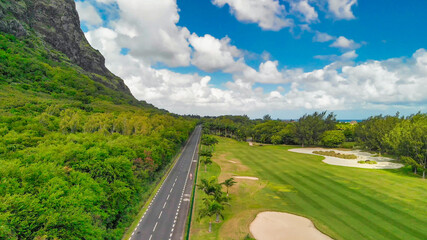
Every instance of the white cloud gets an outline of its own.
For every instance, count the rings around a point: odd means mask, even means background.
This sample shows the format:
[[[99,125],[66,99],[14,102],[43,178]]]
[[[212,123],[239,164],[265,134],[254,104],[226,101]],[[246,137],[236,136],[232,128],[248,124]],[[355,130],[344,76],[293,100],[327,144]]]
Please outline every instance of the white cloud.
[[[202,37],[197,36],[196,34],[192,34],[189,41],[192,46],[194,50],[192,60],[192,64],[202,70],[207,72],[222,71],[231,73],[236,72],[243,70],[246,66],[244,62],[243,55],[241,51],[234,46],[230,45],[231,38],[225,37],[220,40],[215,38],[211,35],[207,34]]]
[[[335,39],[336,38],[326,33],[321,33],[323,32],[316,31],[314,38],[313,36],[313,41],[316,42],[327,42]]]
[[[342,63],[346,63],[350,61],[352,61],[358,57],[358,55],[355,50],[352,50],[348,51],[339,56],[335,55],[318,55],[314,56],[315,59],[326,60],[336,62],[337,65],[339,62],[341,67]]]
[[[105,55],[107,60],[107,66],[115,73],[123,78],[135,96],[139,99],[145,100],[158,106],[180,114],[197,114],[206,115],[250,113],[274,110],[304,109],[315,110],[330,110],[375,108],[392,105],[405,106],[427,101],[424,88],[427,83],[427,52],[423,49],[418,50],[411,59],[391,59],[384,61],[370,61],[354,66],[346,64],[339,65],[339,60],[353,60],[357,55],[354,50],[346,52],[335,62],[322,68],[306,73],[302,69],[278,70],[278,61],[267,61],[261,64],[258,71],[248,67],[240,74],[234,74],[234,80],[225,84],[226,89],[220,89],[210,85],[211,77],[194,74],[180,74],[165,69],[161,70],[150,67],[137,58],[130,55],[120,55],[120,47],[117,42],[118,34],[109,29],[101,28],[87,33],[89,41]],[[261,87],[256,87],[255,83],[269,83],[280,84],[293,83],[289,86],[284,85],[276,90],[265,92]]]
[[[88,27],[95,27],[100,25],[104,22],[103,21],[96,10],[95,7],[88,2],[76,2],[76,7],[81,21],[88,25]]]
[[[318,15],[316,11],[308,2],[308,0],[303,0],[296,2],[292,2],[290,3],[291,7],[291,10],[294,12],[302,14],[304,21],[309,23],[318,21]]]
[[[357,4],[357,0],[328,0],[328,7],[329,11],[333,14],[335,18],[340,19],[344,19],[348,20],[356,18],[353,14],[352,9],[351,9],[353,5]]]
[[[305,72],[301,69],[280,69],[278,61],[269,60],[268,53],[257,70],[245,64],[243,51],[232,45],[228,37],[217,39],[208,34],[200,37],[176,26],[179,11],[172,1],[163,1],[146,5],[146,12],[161,15],[161,23],[157,16],[137,16],[139,10],[134,8],[132,4],[139,5],[140,1],[128,1],[127,5],[119,0],[118,5],[121,12],[121,19],[114,23],[110,29],[102,27],[89,31],[86,35],[90,43],[105,56],[107,68],[124,79],[136,98],[150,102],[156,106],[176,113],[209,115],[228,114],[245,114],[278,110],[300,109],[327,110],[376,108],[387,106],[412,107],[417,110],[427,101],[427,97],[424,90],[427,83],[427,52],[423,49],[418,50],[410,59],[401,58],[382,61],[369,61],[357,65],[352,61],[358,56],[353,46],[355,41],[345,39],[351,43],[338,44],[345,52],[339,56],[332,55],[324,57],[333,62],[323,68]],[[232,74],[231,79],[220,88],[211,84],[211,77],[207,75],[177,73],[167,69],[156,69],[152,64],[165,61],[161,56],[174,56],[173,60],[178,62],[180,53],[188,53],[188,58],[183,62],[187,64],[191,62],[196,66],[207,71],[224,71]],[[161,40],[165,38],[178,38],[182,43],[175,46],[182,49],[157,49],[162,47]],[[267,91],[261,88],[262,84],[277,84],[274,90]],[[131,54],[121,56],[120,52],[123,47],[130,47]],[[135,45],[128,45],[131,39],[135,40]],[[150,45],[153,49],[151,53],[145,44]],[[192,52],[193,58],[189,60]],[[159,45],[153,44],[157,41]]]
[[[251,67],[247,67],[241,74],[235,74],[234,78],[237,79],[248,82],[255,83],[265,83],[269,84],[286,83],[287,81],[284,77],[282,73],[277,69],[278,65],[278,61],[273,61],[267,60],[259,65],[259,70],[257,71]]]
[[[191,50],[187,39],[190,37],[190,33],[186,27],[179,27],[175,24],[179,21],[178,8],[175,0],[164,0],[160,1],[156,0],[117,0],[120,13],[120,18],[115,22],[111,23],[114,30],[119,34],[118,39],[123,46],[132,50],[130,54],[150,64],[154,64],[160,62],[172,67],[183,66],[188,66],[190,63],[190,58]]]
[[[330,46],[332,47],[344,49],[356,49],[360,47],[360,44],[356,43],[354,40],[348,39],[342,36],[339,36]]]
[[[286,12],[285,6],[280,4],[278,0],[212,0],[213,4],[219,7],[223,7],[226,3],[229,5],[231,13],[236,16],[239,21],[253,23],[257,23],[262,29],[266,30],[270,30],[277,31],[283,28],[293,26],[293,20],[285,18]]]

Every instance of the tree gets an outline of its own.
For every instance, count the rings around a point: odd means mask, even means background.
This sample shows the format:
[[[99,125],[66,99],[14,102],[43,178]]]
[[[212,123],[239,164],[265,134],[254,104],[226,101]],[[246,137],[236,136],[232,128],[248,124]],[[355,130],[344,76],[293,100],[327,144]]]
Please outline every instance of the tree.
[[[207,147],[211,147],[216,144],[218,143],[218,141],[215,137],[207,135],[203,135],[201,139],[201,144],[207,146]]]
[[[224,219],[222,212],[224,209],[224,205],[215,200],[215,198],[211,197],[207,197],[203,199],[203,203],[202,207],[199,212],[199,219],[201,218],[208,217],[209,219],[209,233],[212,232],[212,216],[216,215],[217,217],[220,216]]]
[[[399,117],[399,112],[394,116],[386,116],[378,115],[380,116],[371,117],[365,120],[358,124],[355,129],[355,133],[357,140],[361,145],[370,150],[374,150],[380,153],[385,152],[390,149],[387,149],[388,145],[384,140],[384,136],[386,136],[401,120]]]
[[[205,157],[201,158],[201,163],[204,164],[205,169],[205,173],[207,170],[207,165],[213,164],[212,163],[212,161],[210,157]]]
[[[198,156],[205,157],[212,157],[212,151],[207,149],[201,149],[198,154],[200,155]]]
[[[300,143],[303,148],[305,144],[316,144],[320,139],[322,133],[328,130],[334,130],[336,123],[336,117],[332,112],[326,116],[326,110],[325,112],[319,113],[315,112],[314,114],[310,115],[305,114],[304,116],[299,119],[295,126],[295,137],[298,143]]]
[[[425,173],[427,166],[427,114],[418,114],[411,116],[407,119],[403,120],[394,127],[388,134],[383,137],[383,145],[387,146],[392,153],[400,157],[403,162],[413,167],[414,173],[416,173],[418,168],[423,169],[423,178],[425,178]]]
[[[222,185],[218,184],[217,178],[213,176],[209,180],[205,179],[201,179],[201,183],[196,186],[201,190],[207,195],[214,196],[218,196],[221,191],[221,186]]]
[[[268,121],[272,120],[271,116],[268,114],[263,116],[263,121]]]
[[[322,144],[327,147],[336,147],[338,146],[345,141],[346,138],[343,132],[344,131],[338,130],[328,130],[330,131],[326,131],[322,134],[321,139]]]
[[[234,181],[234,178],[228,178],[230,179],[226,179],[225,181],[221,183],[222,185],[226,186],[227,190],[227,195],[228,197],[228,193],[229,187],[231,187],[236,183],[238,182]]]

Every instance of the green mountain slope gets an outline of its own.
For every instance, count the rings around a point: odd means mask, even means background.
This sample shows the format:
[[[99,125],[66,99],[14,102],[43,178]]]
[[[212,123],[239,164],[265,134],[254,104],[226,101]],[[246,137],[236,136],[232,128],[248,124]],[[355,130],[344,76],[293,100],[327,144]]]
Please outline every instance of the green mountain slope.
[[[105,69],[102,56],[90,47],[80,30],[73,0],[0,1],[0,239],[121,239],[124,231],[131,223],[139,208],[195,126],[195,121],[171,114],[135,99],[121,80]],[[57,33],[58,47],[51,43],[53,35],[46,34],[43,29]],[[77,52],[68,52],[75,44],[82,46]],[[92,59],[93,65],[86,65],[87,59]],[[61,34],[62,28],[71,30]]]

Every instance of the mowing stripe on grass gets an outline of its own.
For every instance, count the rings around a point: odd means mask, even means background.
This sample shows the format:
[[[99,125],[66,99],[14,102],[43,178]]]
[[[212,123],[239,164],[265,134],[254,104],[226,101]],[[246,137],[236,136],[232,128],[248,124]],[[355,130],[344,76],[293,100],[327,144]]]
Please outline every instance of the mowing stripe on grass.
[[[423,235],[422,233],[415,229],[404,225],[406,223],[400,223],[396,220],[394,220],[392,214],[387,214],[387,216],[375,210],[367,205],[348,197],[350,196],[339,192],[327,186],[327,184],[333,185],[337,183],[337,182],[330,183],[330,179],[324,178],[321,174],[316,174],[303,165],[297,167],[297,169],[303,169],[307,172],[314,174],[320,179],[324,181],[329,181],[329,183],[321,184],[316,180],[289,166],[294,173],[303,177],[302,179],[309,179],[319,187],[321,186],[325,189],[320,188],[322,191],[317,191],[316,188],[311,188],[311,184],[299,182],[300,186],[302,183],[307,189],[312,191],[326,199],[350,213],[369,225],[369,226],[374,234],[380,233],[380,235],[374,238],[386,236],[387,238],[400,239],[401,234],[416,237],[422,239]],[[249,160],[258,167],[264,170],[264,172],[271,172],[275,169],[279,169],[280,165],[277,165],[280,161],[278,157],[274,157],[275,154],[268,151],[263,151],[263,153],[256,154],[252,154],[245,159]],[[269,161],[270,169],[269,169],[255,163],[256,159],[262,159],[273,155],[273,159]],[[371,220],[372,219],[382,222],[385,218],[389,224],[387,229]],[[329,195],[323,194],[324,190],[328,190],[333,195],[335,195],[335,199]],[[358,210],[365,214],[360,214],[352,210],[355,206],[356,210],[360,206]],[[347,187],[343,187],[339,185],[343,191],[351,190]],[[382,208],[383,204],[376,202],[377,206]],[[316,202],[314,208],[319,208],[319,206]],[[277,180],[284,179],[276,176]],[[390,231],[391,226],[394,230]],[[289,184],[289,181],[284,181],[288,184]],[[336,199],[342,200],[340,201],[336,201]],[[372,229],[370,226],[375,226]],[[315,165],[314,163],[309,165]]]

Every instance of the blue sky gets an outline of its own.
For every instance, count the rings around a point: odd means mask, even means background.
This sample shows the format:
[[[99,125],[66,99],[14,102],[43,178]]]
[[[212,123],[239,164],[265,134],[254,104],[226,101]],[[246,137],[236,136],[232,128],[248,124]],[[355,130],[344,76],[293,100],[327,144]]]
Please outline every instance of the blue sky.
[[[77,5],[83,28],[91,45],[100,50],[106,58],[107,67],[123,79],[137,98],[145,100],[170,111],[182,114],[216,115],[227,114],[247,114],[254,118],[269,114],[276,118],[296,118],[302,114],[325,110],[334,111],[340,119],[361,119],[378,114],[393,114],[398,111],[404,114],[426,111],[427,96],[427,51],[427,32],[422,29],[427,23],[427,1],[415,1],[309,0],[196,0],[78,0]]]

